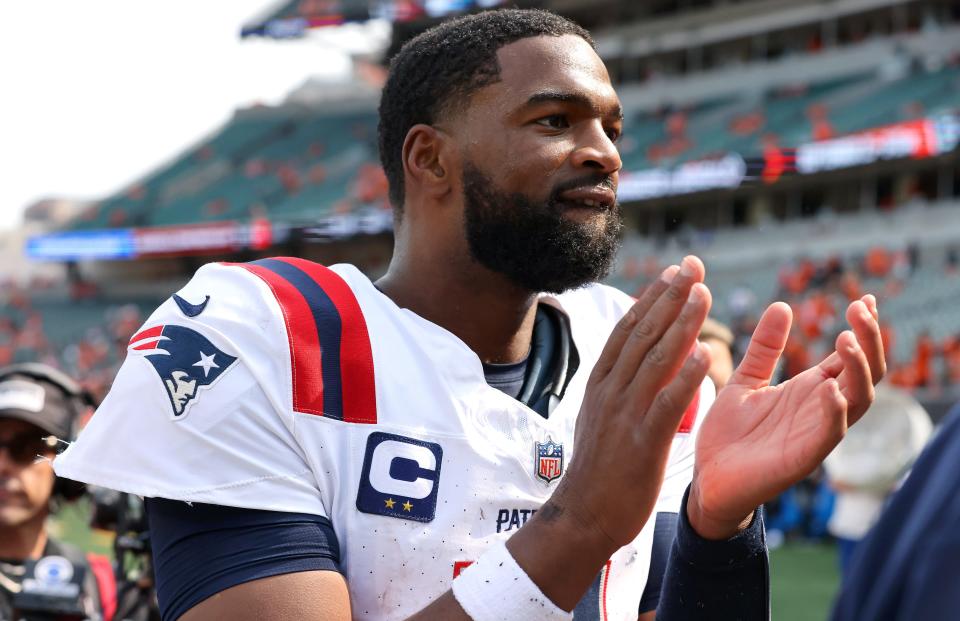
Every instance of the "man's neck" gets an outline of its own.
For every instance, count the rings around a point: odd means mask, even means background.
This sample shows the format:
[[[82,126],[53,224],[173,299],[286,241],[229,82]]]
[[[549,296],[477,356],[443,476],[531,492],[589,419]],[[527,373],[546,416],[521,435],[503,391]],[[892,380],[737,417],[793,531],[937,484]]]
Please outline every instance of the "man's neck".
[[[453,333],[475,352],[483,363],[508,363],[521,361],[529,352],[536,311],[537,295],[518,288],[501,276],[471,261],[468,265],[452,265],[448,262],[418,261],[415,268],[412,262],[394,261],[386,275],[377,282],[377,286],[400,307],[408,309]]]
[[[0,558],[14,560],[39,559],[42,555],[47,543],[46,519],[47,513],[41,512],[31,518],[27,522],[0,530]]]

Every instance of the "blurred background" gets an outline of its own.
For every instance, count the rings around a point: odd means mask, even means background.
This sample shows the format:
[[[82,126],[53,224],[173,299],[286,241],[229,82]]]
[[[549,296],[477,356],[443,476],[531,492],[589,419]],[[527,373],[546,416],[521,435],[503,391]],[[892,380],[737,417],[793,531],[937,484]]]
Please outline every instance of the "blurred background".
[[[152,310],[208,261],[247,261],[270,255],[296,255],[327,264],[350,261],[375,278],[385,270],[392,249],[391,214],[376,145],[376,110],[387,61],[403,42],[447,16],[499,6],[498,0],[242,0],[218,3],[98,1],[4,4],[0,20],[22,26],[0,43],[4,94],[0,99],[0,279],[0,364],[39,360],[64,370],[102,397],[124,357],[128,340]],[[627,235],[610,283],[631,294],[639,291],[667,265],[692,252],[705,259],[716,319],[728,326],[735,359],[765,306],[777,298],[792,304],[796,320],[780,373],[786,378],[820,360],[842,328],[846,303],[869,291],[879,298],[892,390],[935,424],[960,395],[960,138],[960,3],[947,0],[540,0],[513,4],[547,8],[576,20],[592,32],[625,107],[620,196],[627,222]],[[843,480],[844,465],[818,473],[768,507],[775,619],[824,619],[839,583],[837,539],[857,538],[857,529],[831,526],[844,495],[860,484],[881,500],[909,465],[909,457],[867,483]],[[868,432],[851,454],[881,470],[882,456],[910,444],[908,431],[891,424]],[[109,548],[109,535],[89,531],[82,505],[62,512],[57,526],[65,537],[92,547]]]

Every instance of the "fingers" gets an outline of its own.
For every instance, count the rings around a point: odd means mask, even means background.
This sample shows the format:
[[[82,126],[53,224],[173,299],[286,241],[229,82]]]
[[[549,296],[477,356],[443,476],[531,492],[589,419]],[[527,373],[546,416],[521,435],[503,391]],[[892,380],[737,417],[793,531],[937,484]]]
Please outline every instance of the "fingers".
[[[852,425],[862,416],[874,399],[874,387],[867,355],[858,343],[857,339],[851,331],[845,331],[838,336],[836,343],[836,352],[843,362],[843,370],[838,379],[841,391],[848,403],[848,425]]]
[[[835,350],[817,366],[825,377],[836,378],[843,372],[844,365],[843,360]]]
[[[829,441],[823,443],[817,455],[814,456],[812,467],[822,462],[843,436],[847,429],[848,401],[844,398],[839,382],[831,377],[818,386],[815,390],[818,394],[821,408],[821,424],[829,434]]]
[[[792,312],[789,306],[782,302],[776,302],[768,307],[762,316],[754,332],[743,359],[727,384],[737,384],[756,389],[768,385],[780,357],[786,344],[792,322]]]
[[[877,319],[878,315],[875,298],[870,294],[849,305],[846,312],[846,319],[856,335],[856,340],[864,352],[870,368],[871,382],[876,385],[886,373],[886,365],[881,334]]]
[[[677,265],[671,265],[665,269],[654,283],[648,287],[643,296],[638,298],[633,308],[635,309],[639,317],[645,316],[656,301],[668,288],[682,268]]]
[[[681,313],[688,301],[692,287],[697,283],[702,283],[705,273],[703,263],[696,257],[688,256],[683,260],[680,268],[669,285],[656,300],[645,315],[639,318],[623,345],[614,367],[611,371],[614,380],[624,387],[630,386],[642,362],[651,350]],[[676,362],[676,367],[689,351],[689,346],[680,351]],[[702,319],[696,329],[698,333],[702,323]],[[668,353],[661,348],[660,353],[664,355]],[[663,378],[664,382],[669,378]]]
[[[650,403],[652,398],[672,379],[691,352],[695,352],[698,336],[704,321],[708,315],[711,303],[711,296],[707,287],[701,283],[695,283],[691,289],[686,302],[675,320],[660,339],[650,347],[638,370],[634,375],[628,389],[631,402],[641,407]]]
[[[879,318],[877,302],[876,297],[872,294],[865,294],[861,299],[867,307],[874,319],[879,322]]]
[[[675,434],[688,407],[706,375],[710,364],[709,345],[698,342],[678,372],[668,384],[657,393],[644,419],[645,433],[650,433],[657,439],[668,439]]]
[[[616,363],[624,344],[641,318],[645,317],[649,310],[660,296],[667,290],[675,276],[680,270],[680,266],[672,265],[665,269],[657,280],[648,287],[631,308],[617,324],[608,339],[594,368],[593,373],[598,377],[604,377]]]

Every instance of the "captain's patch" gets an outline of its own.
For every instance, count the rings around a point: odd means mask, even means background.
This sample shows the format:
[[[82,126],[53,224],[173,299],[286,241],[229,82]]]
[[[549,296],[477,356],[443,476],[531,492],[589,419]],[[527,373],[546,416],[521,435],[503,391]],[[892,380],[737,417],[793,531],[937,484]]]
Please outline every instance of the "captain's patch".
[[[368,437],[357,498],[357,508],[361,512],[424,522],[431,522],[435,516],[442,459],[442,447],[438,444],[382,432],[374,432]]]

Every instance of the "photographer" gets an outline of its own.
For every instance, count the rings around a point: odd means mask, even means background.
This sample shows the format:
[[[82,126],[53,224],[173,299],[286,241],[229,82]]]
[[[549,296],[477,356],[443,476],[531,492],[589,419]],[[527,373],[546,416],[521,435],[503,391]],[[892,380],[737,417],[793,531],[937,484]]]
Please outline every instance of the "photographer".
[[[55,476],[51,461],[61,440],[72,441],[82,418],[94,404],[90,395],[66,375],[44,364],[18,364],[0,370],[0,620],[81,619],[111,620],[116,606],[116,583],[109,559],[86,554],[74,546],[57,540],[48,534],[46,518],[64,503],[78,500],[85,492],[83,484]]]

